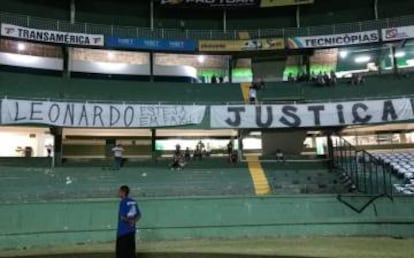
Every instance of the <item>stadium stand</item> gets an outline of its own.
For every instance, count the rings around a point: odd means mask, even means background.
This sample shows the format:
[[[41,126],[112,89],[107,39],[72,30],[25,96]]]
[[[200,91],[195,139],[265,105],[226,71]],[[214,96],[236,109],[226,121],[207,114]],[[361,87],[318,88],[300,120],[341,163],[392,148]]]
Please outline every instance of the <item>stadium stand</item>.
[[[394,174],[399,178],[403,179],[403,184],[394,184],[394,186],[399,193],[408,194],[414,194],[414,153],[411,149],[406,151],[384,152],[377,153],[373,153],[373,155],[386,165],[391,167]]]
[[[345,185],[341,183],[339,176],[335,171],[330,171],[326,161],[316,161],[311,161],[280,163],[271,163],[267,162],[262,164],[271,185],[273,194],[321,194],[346,192]]]
[[[0,88],[0,95],[10,97],[22,97],[77,100],[114,101],[137,101],[151,103],[163,102],[176,103],[222,103],[243,102],[242,92],[239,84],[226,84],[222,85],[156,82],[148,82],[117,80],[70,78],[65,78],[46,75],[38,75],[23,73],[8,72],[2,71],[0,77],[2,84]],[[291,84],[282,82],[267,83],[265,90],[258,91],[258,101],[268,103],[283,101],[294,101],[337,100],[399,96],[406,96],[412,94],[413,90],[410,77],[396,78],[392,75],[368,76],[364,85],[356,86],[349,85],[348,78],[338,82],[337,87],[321,88],[307,82]]]
[[[0,183],[1,187],[0,200],[4,202],[50,201],[54,200],[67,199],[113,198],[116,191],[116,186],[128,183],[134,193],[138,197],[225,196],[250,196],[254,194],[253,186],[247,167],[243,164],[229,166],[224,158],[191,162],[185,169],[178,171],[170,171],[169,166],[170,160],[163,160],[156,163],[150,162],[141,162],[128,165],[119,172],[114,172],[111,168],[112,162],[104,163],[100,162],[90,163],[86,167],[81,164],[53,169],[47,168],[21,167],[1,167]]]

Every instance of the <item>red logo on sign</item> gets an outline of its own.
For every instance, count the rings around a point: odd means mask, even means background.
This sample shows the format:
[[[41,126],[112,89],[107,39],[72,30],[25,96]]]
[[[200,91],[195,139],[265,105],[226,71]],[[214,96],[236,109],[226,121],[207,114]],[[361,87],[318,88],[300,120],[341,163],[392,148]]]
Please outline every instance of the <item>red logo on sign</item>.
[[[393,28],[391,29],[387,29],[385,33],[385,37],[386,39],[390,39],[397,38],[398,34],[398,30],[397,28]]]

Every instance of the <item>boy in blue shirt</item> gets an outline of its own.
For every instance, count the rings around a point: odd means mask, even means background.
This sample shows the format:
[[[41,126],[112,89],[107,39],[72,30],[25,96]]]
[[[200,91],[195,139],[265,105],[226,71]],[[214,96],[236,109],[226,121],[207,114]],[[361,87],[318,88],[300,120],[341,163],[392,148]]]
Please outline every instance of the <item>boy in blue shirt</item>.
[[[124,185],[119,188],[118,194],[121,199],[119,206],[118,223],[117,235],[116,246],[116,258],[135,258],[135,242],[136,224],[141,218],[141,214],[137,204],[134,199],[129,198],[129,192],[130,190],[128,186]]]

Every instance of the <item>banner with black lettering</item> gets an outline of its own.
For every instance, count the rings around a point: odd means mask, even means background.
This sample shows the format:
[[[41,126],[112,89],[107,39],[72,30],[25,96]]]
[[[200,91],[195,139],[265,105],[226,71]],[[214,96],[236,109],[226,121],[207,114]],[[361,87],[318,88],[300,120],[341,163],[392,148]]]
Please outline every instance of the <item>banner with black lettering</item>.
[[[3,99],[1,106],[1,124],[5,125],[20,124],[39,124],[66,127],[93,128],[142,128],[163,127],[180,126],[201,123],[204,117],[206,107],[198,105],[155,105],[113,104],[63,102],[7,99]]]
[[[335,34],[325,35],[320,35],[300,37],[289,37],[287,40],[287,47],[290,49],[315,48],[334,47],[352,45],[380,42],[380,35],[378,30],[372,30],[370,31],[364,31],[352,33]]]
[[[401,98],[397,99],[377,100],[371,100],[329,103],[296,104],[288,105],[243,105],[211,106],[211,128],[283,128],[306,127],[341,126],[367,124],[386,123],[402,121],[414,120],[414,103],[412,99],[406,98]]]
[[[45,30],[30,28],[9,24],[2,23],[1,26],[1,36],[16,38],[20,39],[36,41],[53,43],[60,44],[77,45],[92,46],[104,46],[104,35],[98,34],[94,34],[76,33],[59,31]]]

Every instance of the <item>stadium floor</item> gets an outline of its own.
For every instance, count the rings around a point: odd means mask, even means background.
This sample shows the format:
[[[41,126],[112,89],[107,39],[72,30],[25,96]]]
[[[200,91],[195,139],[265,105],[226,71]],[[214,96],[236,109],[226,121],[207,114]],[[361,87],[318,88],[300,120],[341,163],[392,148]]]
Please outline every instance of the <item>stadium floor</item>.
[[[263,258],[267,257],[282,258],[407,258],[414,257],[414,239],[373,238],[351,237],[340,238],[338,237],[316,237],[312,238],[276,238],[268,239],[218,240],[198,240],[151,242],[138,243],[138,257],[165,258],[163,257],[174,258]],[[87,245],[82,245],[67,247],[58,247],[38,249],[0,252],[0,257],[19,257],[44,258],[48,257],[65,258],[113,258],[113,243],[89,246]]]

